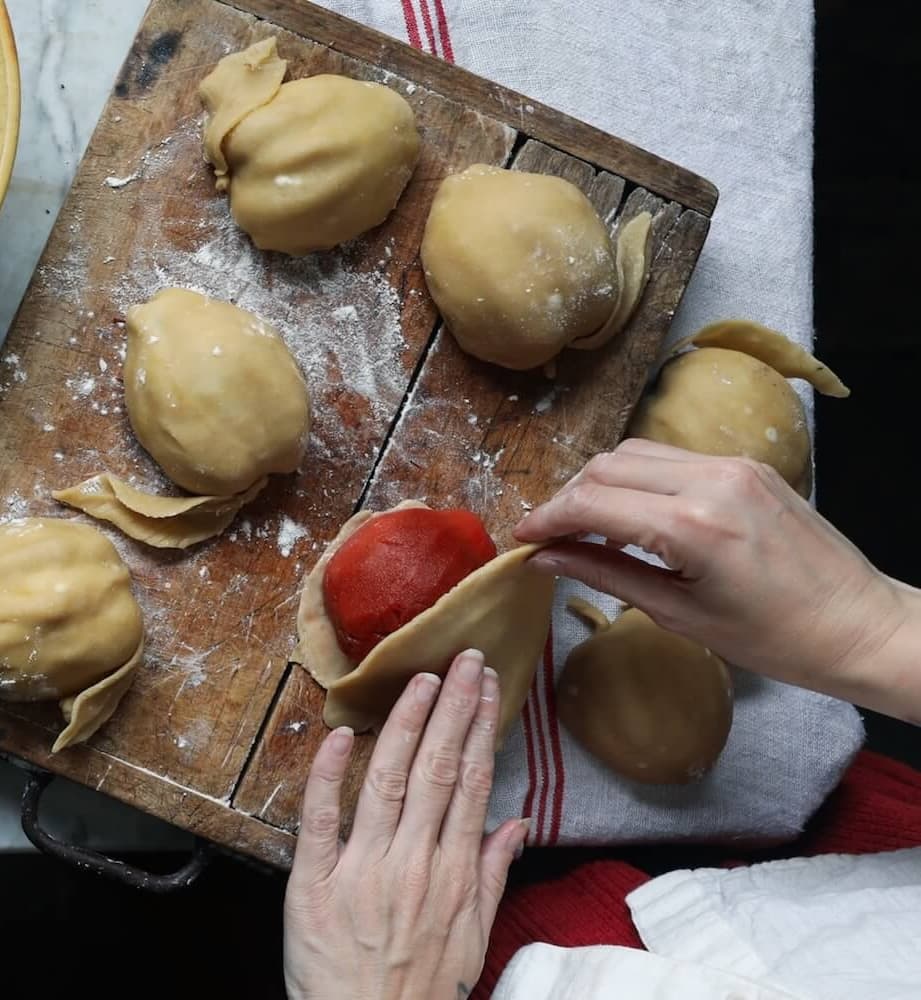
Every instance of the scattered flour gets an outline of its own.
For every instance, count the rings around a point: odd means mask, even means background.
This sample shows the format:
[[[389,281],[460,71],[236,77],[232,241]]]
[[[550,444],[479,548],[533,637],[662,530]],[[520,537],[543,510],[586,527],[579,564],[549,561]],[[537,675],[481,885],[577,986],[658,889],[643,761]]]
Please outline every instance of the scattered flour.
[[[135,172],[123,177],[109,176],[104,180],[105,185],[114,190],[118,190],[139,179],[141,173]]]
[[[0,523],[29,516],[29,501],[19,493],[14,491],[6,496],[4,505],[0,505]]]
[[[280,553],[284,558],[289,557],[294,546],[300,539],[306,537],[309,533],[305,527],[295,522],[285,514],[280,521],[277,537],[277,546]]]
[[[28,374],[23,366],[20,358],[17,354],[10,352],[3,356],[0,360],[0,391],[8,389],[12,383],[25,383],[28,379]]]
[[[73,392],[73,399],[85,398],[91,395],[96,387],[96,378],[85,372],[78,376],[70,378],[65,381],[65,386]]]

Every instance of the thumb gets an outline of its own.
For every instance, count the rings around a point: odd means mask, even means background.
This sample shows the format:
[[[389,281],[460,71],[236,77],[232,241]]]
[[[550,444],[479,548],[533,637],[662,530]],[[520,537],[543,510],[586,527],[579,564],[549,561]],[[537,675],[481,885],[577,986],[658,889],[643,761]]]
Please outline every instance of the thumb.
[[[682,595],[679,589],[684,581],[675,571],[652,565],[618,550],[601,544],[580,542],[563,542],[540,550],[529,560],[529,564],[540,571],[579,580],[593,589],[606,593],[655,617],[663,612],[672,618]]]
[[[532,822],[529,818],[506,821],[483,841],[480,856],[480,883],[479,906],[484,935],[488,939],[495,917],[498,906],[504,893],[510,865],[523,848]]]

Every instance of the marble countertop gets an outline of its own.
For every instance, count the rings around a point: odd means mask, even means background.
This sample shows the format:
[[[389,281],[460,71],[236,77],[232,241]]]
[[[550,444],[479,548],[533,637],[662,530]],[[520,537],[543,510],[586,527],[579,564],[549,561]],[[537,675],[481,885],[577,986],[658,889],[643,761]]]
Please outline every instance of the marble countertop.
[[[22,107],[20,141],[11,185],[0,213],[0,340],[2,344],[100,114],[148,3],[142,0],[6,0],[19,52],[22,87]],[[41,818],[50,831],[80,844],[111,850],[181,848],[191,843],[188,835],[92,791],[60,779],[49,790]],[[24,782],[23,772],[0,761],[0,851],[22,850],[30,847],[21,831],[19,802]]]

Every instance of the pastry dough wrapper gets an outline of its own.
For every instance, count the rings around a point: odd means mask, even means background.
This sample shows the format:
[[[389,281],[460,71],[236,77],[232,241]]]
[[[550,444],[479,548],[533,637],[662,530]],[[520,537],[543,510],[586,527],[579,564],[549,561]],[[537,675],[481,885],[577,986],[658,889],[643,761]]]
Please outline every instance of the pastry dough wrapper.
[[[72,745],[83,742],[89,738],[111,718],[131,684],[136,670],[143,658],[143,639],[132,658],[118,670],[75,696],[64,699],[60,702],[61,711],[67,724],[53,744],[52,753],[56,753]]]
[[[245,50],[226,56],[200,84],[199,94],[208,112],[203,138],[205,158],[215,169],[217,191],[224,191],[229,186],[228,165],[223,149],[224,140],[231,131],[250,112],[272,100],[280,88],[286,71],[287,62],[277,56],[277,39],[270,37],[257,42]]]
[[[681,341],[674,347],[673,354],[690,344],[700,347],[718,347],[740,351],[765,363],[786,378],[799,378],[810,382],[816,390],[825,395],[837,398],[847,398],[851,391],[834,372],[802,347],[779,332],[752,321],[744,320],[725,320],[707,326]]]
[[[619,293],[614,311],[610,318],[596,334],[573,341],[569,347],[585,350],[599,347],[623,330],[633,314],[645,289],[649,277],[651,260],[652,215],[648,212],[643,212],[631,219],[621,228],[615,245],[616,267]]]
[[[487,663],[500,674],[501,706],[498,734],[500,741],[520,714],[546,642],[550,624],[555,583],[553,578],[530,569],[526,562],[541,546],[525,545],[500,555],[462,580],[431,607],[382,640],[356,668],[339,649],[335,631],[324,609],[322,584],[326,566],[338,548],[368,520],[389,512],[355,514],[343,527],[306,579],[298,616],[299,644],[292,658],[303,665],[327,691],[323,720],[330,728],[346,724],[358,731],[379,728],[411,677],[422,670],[444,675],[455,655],[472,646],[483,651]],[[393,509],[426,505],[410,500]]]
[[[101,520],[109,521],[130,537],[155,547],[182,549],[222,533],[243,506],[255,498],[267,484],[264,477],[243,493],[230,497],[161,497],[138,490],[111,474],[100,473],[75,486],[52,493],[55,499]]]

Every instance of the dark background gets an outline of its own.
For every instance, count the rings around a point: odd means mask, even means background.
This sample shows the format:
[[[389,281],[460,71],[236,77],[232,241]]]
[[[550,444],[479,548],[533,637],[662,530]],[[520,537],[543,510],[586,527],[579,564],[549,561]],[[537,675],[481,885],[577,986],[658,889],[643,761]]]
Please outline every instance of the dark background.
[[[913,491],[917,453],[919,350],[916,313],[921,205],[917,193],[918,163],[912,154],[919,92],[918,5],[884,2],[868,6],[843,0],[817,3],[815,271],[817,350],[854,390],[850,401],[817,399],[818,500],[821,511],[889,575],[920,586],[918,503]],[[0,857],[0,996],[9,1000],[35,1000],[78,989],[95,997],[272,998],[283,996],[280,967],[282,879],[228,858],[218,859],[191,889],[162,899],[116,886],[35,855]],[[916,729],[866,713],[870,746],[921,767],[921,735]],[[516,881],[546,877],[587,859],[617,851],[531,851],[515,870]],[[630,856],[651,871],[700,862],[702,853],[656,850]],[[164,871],[183,859],[154,857],[133,859]]]

